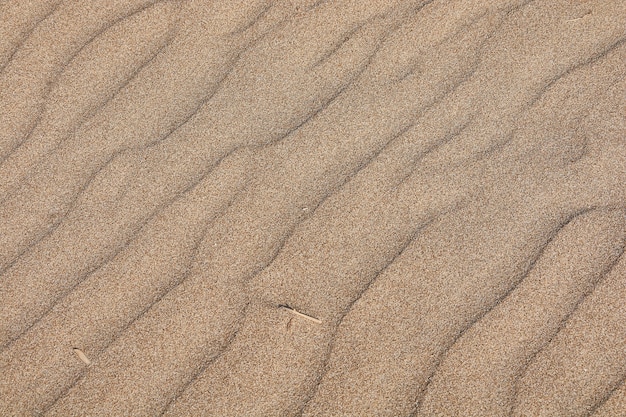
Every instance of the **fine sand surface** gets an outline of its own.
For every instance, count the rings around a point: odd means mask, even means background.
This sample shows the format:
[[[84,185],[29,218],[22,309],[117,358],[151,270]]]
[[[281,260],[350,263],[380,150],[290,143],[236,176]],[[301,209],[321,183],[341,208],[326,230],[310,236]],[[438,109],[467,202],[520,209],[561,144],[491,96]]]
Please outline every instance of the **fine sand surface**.
[[[0,0],[0,416],[626,416],[626,2],[622,0],[241,0],[233,1],[185,0]]]

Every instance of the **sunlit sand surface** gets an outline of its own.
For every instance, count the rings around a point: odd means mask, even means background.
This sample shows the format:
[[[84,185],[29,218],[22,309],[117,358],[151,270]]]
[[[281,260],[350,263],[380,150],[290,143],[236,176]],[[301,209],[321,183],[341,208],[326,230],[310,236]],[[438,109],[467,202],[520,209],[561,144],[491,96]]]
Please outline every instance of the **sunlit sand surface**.
[[[0,416],[626,416],[626,7],[621,0],[477,0],[293,1],[0,0]]]

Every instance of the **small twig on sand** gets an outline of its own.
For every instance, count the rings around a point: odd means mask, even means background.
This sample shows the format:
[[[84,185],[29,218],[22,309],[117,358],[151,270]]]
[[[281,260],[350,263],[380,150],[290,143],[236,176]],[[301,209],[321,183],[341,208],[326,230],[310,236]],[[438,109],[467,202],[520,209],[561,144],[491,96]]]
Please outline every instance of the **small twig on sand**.
[[[302,313],[287,305],[279,305],[279,307],[284,308],[288,310],[297,316],[298,316],[313,322],[317,324],[321,324],[323,322],[322,321],[316,318],[306,314]]]
[[[581,16],[577,18],[566,20],[566,22],[571,22],[576,21],[582,19],[588,15],[592,13],[592,11],[590,10],[588,10]]]
[[[77,355],[86,365],[90,365],[91,363],[91,362],[83,352],[79,349],[75,347],[73,349],[74,351]]]

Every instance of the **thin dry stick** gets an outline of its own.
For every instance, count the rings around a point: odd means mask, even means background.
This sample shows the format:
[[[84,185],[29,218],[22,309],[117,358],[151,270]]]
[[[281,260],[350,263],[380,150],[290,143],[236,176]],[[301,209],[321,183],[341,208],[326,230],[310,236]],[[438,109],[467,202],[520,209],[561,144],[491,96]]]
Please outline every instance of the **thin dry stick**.
[[[74,351],[77,355],[86,365],[90,365],[91,363],[91,362],[83,352],[79,349],[75,347],[73,349]]]
[[[592,11],[591,10],[587,10],[582,16],[572,19],[566,20],[566,22],[571,22],[583,19],[583,18],[592,13]]]
[[[284,308],[290,311],[297,316],[298,316],[313,322],[317,324],[321,324],[323,322],[322,321],[316,318],[306,314],[302,313],[287,305],[281,305],[280,307]]]

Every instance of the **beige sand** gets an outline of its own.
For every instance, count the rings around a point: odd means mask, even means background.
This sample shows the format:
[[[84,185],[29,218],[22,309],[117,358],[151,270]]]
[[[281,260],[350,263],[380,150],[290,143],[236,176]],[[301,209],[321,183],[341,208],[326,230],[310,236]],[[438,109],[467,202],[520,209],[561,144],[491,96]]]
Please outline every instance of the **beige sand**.
[[[417,0],[165,1],[143,0],[0,0],[0,415],[101,416],[583,416],[626,416],[626,34],[626,2],[619,0]]]

